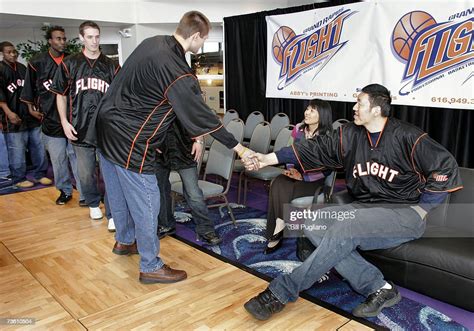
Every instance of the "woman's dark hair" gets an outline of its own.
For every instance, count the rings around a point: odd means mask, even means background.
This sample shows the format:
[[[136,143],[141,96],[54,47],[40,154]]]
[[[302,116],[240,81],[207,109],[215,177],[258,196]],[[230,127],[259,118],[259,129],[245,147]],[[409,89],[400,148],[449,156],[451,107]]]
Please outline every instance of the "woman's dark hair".
[[[331,131],[332,131],[332,108],[328,102],[321,99],[314,99],[310,100],[308,106],[312,108],[317,110],[319,114],[319,123],[317,131],[319,135],[323,135]],[[301,130],[305,130],[307,127],[303,119],[303,123],[300,128]]]

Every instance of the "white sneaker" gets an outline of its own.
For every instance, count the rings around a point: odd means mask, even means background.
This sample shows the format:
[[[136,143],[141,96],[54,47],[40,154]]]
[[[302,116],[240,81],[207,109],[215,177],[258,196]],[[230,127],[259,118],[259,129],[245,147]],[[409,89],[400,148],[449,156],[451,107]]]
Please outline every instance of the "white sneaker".
[[[109,218],[111,219],[108,219],[108,225],[107,227],[109,232],[115,232],[116,230],[113,218]]]
[[[94,220],[99,220],[103,218],[103,215],[101,210],[100,207],[89,207],[90,211],[90,218]]]

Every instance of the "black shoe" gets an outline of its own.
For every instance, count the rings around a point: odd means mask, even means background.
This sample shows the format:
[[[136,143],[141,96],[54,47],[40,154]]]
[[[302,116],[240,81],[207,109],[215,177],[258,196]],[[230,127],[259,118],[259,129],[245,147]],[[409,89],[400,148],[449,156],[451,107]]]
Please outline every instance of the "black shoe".
[[[367,297],[366,301],[355,308],[352,312],[353,315],[359,317],[374,317],[378,315],[382,310],[384,308],[390,307],[397,304],[401,300],[401,296],[396,287],[392,282],[387,282],[393,287],[390,289],[381,289],[371,294]]]
[[[271,254],[277,250],[282,246],[282,239],[280,239],[276,244],[272,243],[275,241],[270,241],[268,242],[266,248],[265,246],[264,254],[267,255]]]
[[[85,200],[80,200],[79,202],[79,206],[82,207],[88,207],[88,205]]]
[[[65,204],[72,199],[72,195],[69,195],[64,192],[65,191],[60,190],[60,196],[57,198],[56,203],[58,205],[63,205]]]
[[[161,239],[169,235],[171,235],[176,233],[176,229],[173,227],[164,227],[158,226],[158,235],[159,239]]]
[[[204,242],[209,245],[217,245],[221,243],[222,241],[222,240],[214,231],[210,231],[202,235],[203,234],[199,234],[199,239],[200,239]]]
[[[281,303],[273,294],[268,288],[267,289],[248,301],[244,305],[245,309],[254,317],[259,320],[266,320],[270,318],[273,314],[281,311],[285,306],[285,304]]]

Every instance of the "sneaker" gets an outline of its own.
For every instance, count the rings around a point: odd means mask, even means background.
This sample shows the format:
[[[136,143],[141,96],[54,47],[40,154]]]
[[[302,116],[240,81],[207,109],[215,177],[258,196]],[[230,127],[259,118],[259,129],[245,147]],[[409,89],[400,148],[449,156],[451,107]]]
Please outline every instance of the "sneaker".
[[[47,186],[52,184],[53,182],[52,180],[46,177],[43,177],[36,181],[43,185]]]
[[[103,215],[101,209],[98,207],[89,207],[90,211],[90,218],[94,220],[99,220],[103,218]]]
[[[65,204],[72,199],[72,195],[69,195],[64,192],[65,191],[60,190],[60,196],[57,198],[56,203],[58,205],[63,205]]]
[[[353,315],[359,317],[374,317],[378,315],[382,310],[384,308],[390,307],[397,304],[401,300],[401,296],[396,287],[392,282],[387,282],[393,287],[390,289],[381,289],[369,295],[365,301],[354,309],[352,312]]]
[[[222,240],[213,230],[202,235],[200,233],[199,237],[205,244],[212,245],[217,245],[221,243],[222,241]]]
[[[29,188],[34,186],[34,183],[28,180],[27,180],[20,182],[14,185],[18,188]]]
[[[79,206],[82,207],[88,207],[88,205],[85,200],[79,200]]]
[[[158,235],[159,239],[161,239],[169,235],[175,234],[176,233],[176,229],[173,227],[166,227],[158,226]]]
[[[266,320],[270,318],[273,314],[282,311],[286,304],[281,303],[267,287],[267,289],[248,301],[248,302],[244,304],[244,308],[255,318],[259,320]]]
[[[109,218],[111,219],[108,219],[108,223],[107,227],[109,232],[115,232],[116,230],[113,218]]]

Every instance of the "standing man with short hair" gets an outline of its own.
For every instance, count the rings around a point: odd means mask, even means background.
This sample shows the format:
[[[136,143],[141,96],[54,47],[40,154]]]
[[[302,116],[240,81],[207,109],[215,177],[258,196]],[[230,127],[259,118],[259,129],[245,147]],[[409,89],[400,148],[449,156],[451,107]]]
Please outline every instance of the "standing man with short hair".
[[[19,100],[24,83],[26,71],[26,67],[17,61],[18,53],[12,43],[8,42],[2,42],[2,48],[3,60],[0,64],[0,108],[3,109],[2,125],[8,151],[12,183],[19,188],[28,188],[34,186],[33,182],[27,180],[26,151],[29,150],[31,159],[33,164],[33,177],[35,181],[45,185],[51,185],[52,181],[46,177],[46,173],[48,164],[44,147],[41,141],[41,136],[40,121],[29,114],[27,106]]]
[[[64,52],[66,44],[66,38],[64,28],[59,26],[53,26],[48,29],[46,33],[46,38],[50,46],[49,50],[38,54],[29,61],[26,74],[24,87],[21,94],[21,101],[27,103],[30,115],[42,121],[42,140],[46,149],[49,153],[53,170],[56,188],[61,192],[55,203],[62,206],[72,199],[73,188],[69,168],[70,162],[75,178],[78,191],[81,192],[79,179],[77,175],[77,164],[75,155],[72,146],[66,138],[62,128],[59,115],[56,104],[56,94],[50,92],[52,80],[58,68],[65,56],[68,56]],[[84,201],[81,195],[80,201]]]
[[[102,219],[103,215],[99,207],[101,199],[96,173],[96,148],[84,141],[90,122],[96,111],[100,100],[106,92],[120,67],[100,51],[100,28],[94,21],[84,21],[79,28],[79,36],[84,46],[83,52],[65,57],[54,77],[51,91],[57,93],[57,106],[65,135],[72,143],[77,157],[78,175],[83,195],[90,210],[90,218],[96,220]]]
[[[95,138],[101,157],[101,166],[116,227],[116,243],[112,252],[122,255],[140,253],[140,275],[139,280],[143,283],[170,283],[184,280],[187,276],[185,271],[172,269],[163,262],[159,256],[159,240],[157,236],[157,219],[160,208],[160,195],[155,174],[156,168],[156,149],[161,145],[173,121],[177,118],[192,138],[197,138],[209,133],[228,148],[232,148],[242,157],[248,156],[250,151],[237,142],[231,133],[227,132],[214,112],[204,103],[198,81],[185,58],[187,52],[196,53],[203,45],[211,28],[209,20],[200,12],[192,11],[184,14],[173,36],[156,36],[144,40],[129,57],[100,104],[94,128],[97,132],[90,132],[89,142]]]

